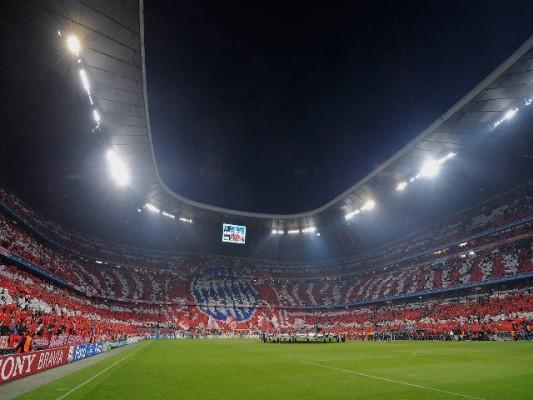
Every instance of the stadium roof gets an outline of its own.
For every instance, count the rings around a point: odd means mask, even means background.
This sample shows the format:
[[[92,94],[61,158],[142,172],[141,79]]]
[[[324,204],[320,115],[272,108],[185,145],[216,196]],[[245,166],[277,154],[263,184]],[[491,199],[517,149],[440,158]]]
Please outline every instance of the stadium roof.
[[[529,106],[533,93],[533,36],[459,101],[399,151],[341,194],[320,207],[295,214],[265,214],[222,208],[191,200],[171,190],[160,177],[154,151],[150,126],[150,100],[147,96],[144,38],[143,1],[110,2],[101,0],[67,1],[35,1],[14,4],[11,14],[12,19],[4,25],[4,30],[19,47],[51,46],[57,51],[59,41],[70,35],[76,35],[81,43],[80,56],[89,77],[94,105],[99,112],[101,121],[95,129],[101,138],[96,144],[79,133],[68,139],[76,142],[79,148],[85,150],[96,145],[110,147],[129,167],[131,179],[129,190],[131,204],[136,208],[149,203],[170,214],[197,221],[240,222],[263,229],[300,229],[313,226],[325,226],[344,222],[346,215],[361,209],[369,199],[379,204],[393,195],[399,183],[416,180],[425,161],[429,159],[438,160],[454,154],[475,154],[500,123],[512,118],[515,112]],[[54,88],[46,88],[31,93],[31,102],[42,107],[53,99],[58,107],[71,113],[61,115],[63,119],[61,127],[56,118],[50,122],[54,128],[78,132],[73,127],[80,119],[85,123],[90,116],[91,107],[79,107],[79,99],[54,93]],[[24,37],[15,35],[22,19],[24,26],[42,34],[42,43],[24,43]],[[75,58],[52,70],[76,74]],[[48,53],[28,62],[34,69],[39,67],[37,63],[50,63]],[[25,94],[33,89],[19,77],[20,82],[12,82],[14,92],[17,83],[24,89]],[[60,145],[55,154],[62,154]],[[57,27],[57,32],[51,31],[51,27]]]
[[[431,158],[437,159],[474,145],[479,139],[478,135],[490,131],[493,125],[510,110],[523,106],[525,100],[533,96],[533,73],[531,69],[533,62],[533,36],[495,70],[452,107],[403,148],[347,190],[320,207],[295,214],[265,214],[222,208],[191,200],[170,189],[160,177],[152,143],[146,82],[143,14],[141,1],[140,24],[130,15],[124,18],[109,13],[107,21],[101,21],[92,29],[100,35],[90,40],[91,51],[84,53],[98,90],[97,97],[102,108],[104,123],[110,123],[110,142],[117,153],[127,158],[135,180],[134,186],[147,202],[176,215],[196,216],[200,213],[220,213],[230,216],[242,216],[268,220],[267,224],[280,221],[314,220],[331,211],[335,214],[343,215],[362,206],[368,200],[388,196],[397,185],[417,175],[424,160]],[[76,28],[83,40],[89,33],[81,26]],[[92,19],[89,15],[83,25],[90,26]],[[95,13],[104,13],[95,7],[90,9]]]

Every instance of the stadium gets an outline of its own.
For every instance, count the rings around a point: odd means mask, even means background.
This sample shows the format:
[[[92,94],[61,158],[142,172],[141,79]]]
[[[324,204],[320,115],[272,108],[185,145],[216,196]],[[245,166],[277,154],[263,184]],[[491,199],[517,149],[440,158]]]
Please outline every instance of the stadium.
[[[524,400],[533,398],[533,38],[530,25],[531,5],[519,2],[466,4],[378,4],[311,6],[154,2],[131,0],[22,0],[3,6],[0,67],[2,67],[0,209],[0,399],[425,399]]]

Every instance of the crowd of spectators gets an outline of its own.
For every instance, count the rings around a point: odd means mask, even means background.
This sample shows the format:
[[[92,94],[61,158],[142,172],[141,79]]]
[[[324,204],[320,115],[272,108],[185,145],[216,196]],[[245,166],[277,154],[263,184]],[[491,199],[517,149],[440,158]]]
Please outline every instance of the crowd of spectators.
[[[0,211],[0,253],[6,261],[0,268],[0,336],[10,335],[10,341],[27,330],[37,337],[76,335],[90,340],[127,334],[145,334],[153,330],[213,330],[294,331],[320,325],[329,331],[353,337],[372,338],[385,335],[408,336],[468,337],[493,335],[498,332],[531,336],[533,295],[530,287],[454,298],[451,291],[446,300],[412,301],[420,296],[511,280],[521,283],[533,272],[533,224],[528,218],[533,216],[532,185],[525,185],[375,252],[349,260],[313,265],[285,265],[268,262],[216,256],[145,254],[140,250],[118,246],[115,254],[111,245],[90,240],[80,235],[67,233],[58,226],[44,220],[9,193],[0,189],[0,200],[11,212]],[[16,265],[9,256],[16,256],[51,274],[46,281]],[[221,277],[205,277],[206,272],[213,265],[240,273]],[[201,276],[202,297],[195,293],[194,284]],[[217,313],[217,309],[232,310],[240,307],[244,312]],[[54,276],[67,283],[61,287],[54,280]],[[248,313],[253,316],[242,321],[237,317]],[[225,319],[213,319],[213,314],[229,316]],[[389,304],[401,298],[404,304]],[[207,308],[213,310],[211,314],[200,311]]]
[[[225,332],[247,329],[251,332],[308,332],[319,326],[321,330],[355,339],[371,339],[388,336],[418,338],[485,338],[500,337],[532,339],[533,319],[533,286],[529,282],[516,289],[501,289],[463,296],[405,302],[396,304],[385,303],[368,306],[358,306],[345,309],[299,310],[284,309],[271,304],[260,306],[249,320],[238,322],[234,320],[214,321],[205,315],[195,306],[155,306],[131,302],[115,303],[95,300],[68,289],[61,289],[13,266],[1,265],[0,270],[0,336],[8,335],[12,347],[24,332],[29,331],[35,338],[59,335],[73,335],[83,337],[85,341],[109,339],[125,335],[145,335],[157,329],[175,332]]]

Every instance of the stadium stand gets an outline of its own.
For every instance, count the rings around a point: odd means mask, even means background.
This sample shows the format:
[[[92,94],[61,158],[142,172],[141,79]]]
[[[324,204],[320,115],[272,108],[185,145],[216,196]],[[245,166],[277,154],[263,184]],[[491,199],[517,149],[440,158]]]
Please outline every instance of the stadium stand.
[[[127,335],[146,335],[154,331],[198,335],[207,332],[229,332],[237,330],[272,332],[292,332],[310,330],[316,327],[351,338],[379,339],[390,338],[488,339],[496,337],[531,338],[533,314],[533,248],[532,233],[533,204],[532,185],[528,184],[515,189],[395,243],[356,258],[313,265],[290,265],[264,261],[215,256],[185,255],[171,256],[158,252],[144,253],[139,248],[129,252],[126,247],[100,243],[76,234],[71,234],[36,214],[6,190],[1,190],[0,237],[0,253],[4,261],[0,269],[0,329],[4,348],[12,348],[26,328],[35,335],[37,344],[46,347],[62,336],[76,342],[97,341]]]

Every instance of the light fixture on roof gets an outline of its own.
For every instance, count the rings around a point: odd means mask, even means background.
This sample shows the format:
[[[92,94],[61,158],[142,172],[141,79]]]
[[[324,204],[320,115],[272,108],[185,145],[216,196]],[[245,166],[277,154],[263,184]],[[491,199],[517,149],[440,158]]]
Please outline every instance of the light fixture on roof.
[[[183,217],[181,217],[178,219],[182,222],[188,223],[192,223],[193,222],[192,219]]]
[[[505,121],[512,119],[519,110],[519,108],[514,108],[505,112],[505,114],[500,119],[495,122],[492,128],[493,129],[495,128]],[[528,100],[526,100],[524,104],[524,106],[529,106],[531,103],[528,104]]]
[[[371,200],[367,200],[361,208],[361,211],[369,211],[374,209],[375,207],[375,201]]]
[[[150,203],[146,203],[145,206],[147,209],[151,211],[159,214],[161,210],[154,205]]]
[[[66,41],[68,49],[71,53],[77,56],[79,56],[80,51],[81,49],[81,45],[79,40],[76,36],[72,35],[69,35]],[[58,34],[61,36],[60,32],[58,30]]]
[[[435,177],[438,173],[440,169],[440,163],[436,160],[432,159],[428,159],[423,165],[420,171],[420,176],[428,178],[432,178]]]
[[[165,211],[164,210],[161,214],[164,216],[169,217],[167,218],[175,219],[176,217],[172,214],[169,213]]]
[[[298,229],[292,229],[294,230],[289,230],[286,232],[290,235],[299,234],[300,232],[300,230]]]
[[[124,186],[128,184],[130,180],[129,172],[126,165],[114,151],[110,149],[107,153],[107,158],[110,172],[113,179],[119,186]]]
[[[441,164],[445,162],[454,157],[458,153],[453,152],[449,152],[447,155],[441,158],[440,158],[438,162]]]
[[[310,226],[312,227],[309,227],[302,229],[302,233],[312,233],[316,232],[317,228],[314,226]]]
[[[345,214],[345,219],[348,220],[352,219],[354,216],[359,214],[364,211],[370,211],[374,209],[376,204],[374,200],[370,199],[365,202],[361,208],[352,211]]]
[[[406,187],[409,184],[405,181],[403,181],[399,183],[398,184],[396,187],[396,191],[403,191]]]
[[[518,111],[518,108],[514,108],[514,109],[509,110],[504,114],[503,119],[505,120],[509,120],[513,118]]]
[[[348,220],[352,219],[355,215],[359,214],[361,211],[360,209],[356,209],[356,210],[350,212],[345,215],[345,219]]]
[[[94,109],[93,110],[93,118],[95,122],[99,125],[101,121],[101,118],[99,113],[98,110]]]
[[[82,84],[83,87],[87,93],[90,93],[90,86],[88,78],[85,70],[84,69],[80,69],[79,71],[80,77]]]

